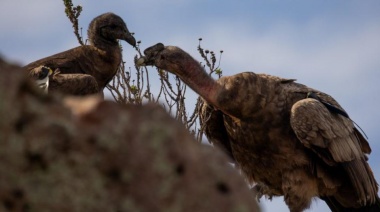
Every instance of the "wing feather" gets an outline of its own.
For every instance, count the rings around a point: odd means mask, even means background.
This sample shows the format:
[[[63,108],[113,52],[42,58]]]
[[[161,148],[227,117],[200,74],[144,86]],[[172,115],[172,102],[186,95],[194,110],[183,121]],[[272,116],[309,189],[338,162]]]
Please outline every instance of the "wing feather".
[[[52,91],[52,92],[57,91],[61,92],[65,94],[76,95],[85,95],[98,93],[100,92],[98,84],[96,80],[93,76],[85,74],[63,74],[57,73],[59,74],[53,74],[51,82],[50,80],[49,92]]]
[[[362,157],[363,153],[354,132],[354,126],[351,120],[340,115],[331,113],[324,105],[317,100],[313,99],[303,99],[294,104],[291,111],[291,124],[294,131],[301,142],[307,147],[313,149],[314,146],[322,148],[330,154],[324,154],[332,157],[321,157],[325,162],[331,165],[338,163],[347,162]],[[322,150],[318,148],[317,155]]]
[[[367,141],[363,141],[363,136],[358,136],[358,132],[350,119],[339,114],[331,111],[317,99],[307,98],[297,102],[292,106],[290,122],[293,129],[300,142],[317,154],[325,163],[331,166],[342,166],[351,184],[355,194],[360,200],[360,205],[372,204],[376,201],[377,185],[372,172],[366,160],[365,155],[370,149]],[[341,199],[338,195],[336,199]],[[345,201],[342,197],[341,201]],[[339,105],[333,105],[339,107]]]
[[[39,66],[46,66],[54,70],[59,68],[61,73],[85,73],[87,67],[82,67],[81,63],[87,63],[88,57],[86,57],[90,51],[91,46],[80,46],[75,48],[49,56],[50,57],[43,58],[29,64],[24,67],[25,70],[29,71]]]

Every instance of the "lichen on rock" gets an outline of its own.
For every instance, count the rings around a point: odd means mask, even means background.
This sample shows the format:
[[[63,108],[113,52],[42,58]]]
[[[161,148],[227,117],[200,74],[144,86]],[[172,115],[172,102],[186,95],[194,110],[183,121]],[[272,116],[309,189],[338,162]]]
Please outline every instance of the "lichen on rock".
[[[148,104],[144,106],[122,105],[113,102],[103,101],[93,96],[74,99],[57,94],[53,96],[42,93],[27,77],[26,72],[1,60],[0,62],[0,211],[183,211],[258,211],[257,205],[245,182],[234,168],[228,164],[228,158],[216,149],[197,143],[183,126],[169,116],[160,106]]]

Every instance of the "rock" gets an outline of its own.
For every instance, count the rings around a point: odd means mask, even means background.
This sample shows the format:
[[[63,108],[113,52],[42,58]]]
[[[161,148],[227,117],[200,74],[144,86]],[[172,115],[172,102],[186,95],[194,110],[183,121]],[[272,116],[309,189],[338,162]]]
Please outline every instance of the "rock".
[[[137,106],[131,105],[122,105],[112,102],[102,101],[96,97],[70,99],[57,95],[46,95],[33,84],[22,69],[0,61],[0,211],[148,211],[258,211],[257,204],[247,185],[236,170],[228,164],[228,158],[213,148],[197,143],[182,125],[173,119],[160,107],[156,105]]]

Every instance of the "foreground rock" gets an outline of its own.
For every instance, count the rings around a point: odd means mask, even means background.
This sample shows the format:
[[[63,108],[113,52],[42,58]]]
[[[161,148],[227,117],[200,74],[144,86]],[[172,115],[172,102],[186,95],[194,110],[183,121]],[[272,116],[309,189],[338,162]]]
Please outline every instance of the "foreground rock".
[[[118,105],[112,102],[103,102],[94,97],[83,99],[74,99],[66,98],[63,102],[59,96],[47,96],[37,89],[18,68],[0,60],[0,211],[242,211],[257,211],[257,205],[246,184],[235,170],[227,164],[228,159],[216,150],[195,142],[183,127],[167,115],[163,109],[154,105],[148,105],[143,107]]]

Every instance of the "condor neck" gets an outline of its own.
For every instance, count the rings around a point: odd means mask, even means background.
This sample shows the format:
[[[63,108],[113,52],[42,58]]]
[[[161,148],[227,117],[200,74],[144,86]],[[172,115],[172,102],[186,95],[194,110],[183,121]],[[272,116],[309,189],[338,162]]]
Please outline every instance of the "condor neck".
[[[90,44],[96,47],[97,48],[104,50],[106,50],[115,48],[119,48],[119,45],[117,40],[108,40],[103,37],[99,36],[93,36],[95,37],[90,37],[89,40]]]
[[[217,99],[217,95],[221,86],[207,73],[205,71],[202,66],[198,62],[194,60],[195,61],[188,61],[181,65],[180,69],[184,69],[187,71],[181,70],[177,73],[184,73],[182,74],[178,74],[182,81],[186,84],[193,90],[197,93],[205,100],[210,104],[218,107]]]

